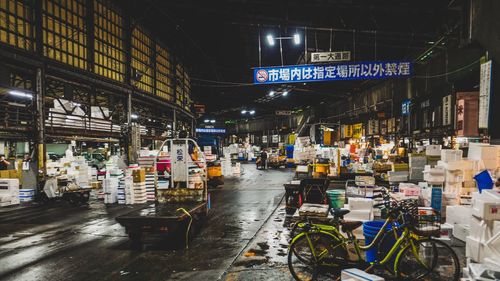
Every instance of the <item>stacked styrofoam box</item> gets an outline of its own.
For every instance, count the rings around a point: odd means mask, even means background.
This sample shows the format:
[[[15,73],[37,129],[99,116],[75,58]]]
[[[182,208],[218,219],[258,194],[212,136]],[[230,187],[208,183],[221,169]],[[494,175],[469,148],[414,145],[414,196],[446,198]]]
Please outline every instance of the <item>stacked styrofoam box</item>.
[[[342,270],[341,275],[341,280],[344,281],[364,281],[368,280],[375,281],[384,281],[385,279],[379,276],[372,274],[366,272],[356,268],[349,268],[351,269],[346,269]]]
[[[417,181],[422,181],[424,177],[423,172],[427,163],[427,157],[425,156],[415,155],[411,154],[409,157],[409,172],[410,180]]]
[[[146,187],[147,201],[151,201],[149,202],[155,201],[155,194],[154,177],[154,173],[146,173],[146,183],[145,181]]]
[[[412,183],[400,183],[399,186],[399,192],[404,194],[406,196],[417,196],[417,198],[420,194],[421,189],[419,186]]]
[[[445,181],[445,171],[444,169],[440,167],[436,167],[432,168],[430,165],[426,165],[424,171],[424,180],[427,182],[432,185],[441,184]]]
[[[19,179],[15,178],[4,178],[0,179],[0,207],[4,206],[8,206],[18,204],[20,203],[19,190]]]
[[[445,149],[441,150],[441,161],[445,162],[446,163],[458,161],[462,160],[463,151],[461,150],[448,149]]]
[[[147,202],[147,198],[146,183],[144,182],[133,182],[131,193],[131,200],[129,200],[128,201],[129,197],[127,197],[127,204],[140,204],[145,203]]]
[[[350,213],[344,216],[345,220],[364,221],[373,220],[373,199],[365,198],[349,197],[348,200]]]
[[[500,150],[499,146],[477,143],[470,143],[469,145],[468,158],[472,160],[477,160],[481,161],[483,168],[492,171],[496,170],[499,166],[500,162]]]
[[[469,234],[470,228],[469,221],[472,216],[472,211],[471,207],[467,206],[456,205],[454,206],[446,206],[446,223],[453,227],[453,236],[459,240],[464,241]]]
[[[474,193],[472,199],[472,216],[470,220],[471,231],[466,240],[466,256],[477,262],[483,262],[487,259],[496,263],[496,264],[500,264],[500,191],[490,190],[483,190],[482,194]]]
[[[104,199],[104,203],[107,204],[112,204],[117,202],[117,197],[119,182],[119,178],[117,177],[112,177],[104,179],[103,184],[103,190],[105,194]]]
[[[408,181],[409,172],[407,171],[387,171],[389,182],[403,182]]]
[[[440,156],[441,154],[441,145],[427,145],[426,148],[426,155],[429,156]]]

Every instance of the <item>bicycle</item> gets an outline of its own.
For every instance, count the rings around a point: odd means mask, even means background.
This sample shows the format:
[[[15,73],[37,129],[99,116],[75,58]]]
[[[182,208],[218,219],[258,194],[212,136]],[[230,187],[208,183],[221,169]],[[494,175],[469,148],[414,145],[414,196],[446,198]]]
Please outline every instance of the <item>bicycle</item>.
[[[353,267],[362,267],[368,272],[378,266],[386,266],[394,260],[392,274],[399,279],[416,280],[426,279],[433,280],[440,280],[447,279],[458,280],[460,273],[458,258],[452,249],[445,243],[430,237],[438,234],[439,229],[418,229],[418,206],[413,202],[399,202],[387,200],[375,207],[388,206],[389,215],[384,224],[373,240],[369,245],[361,246],[358,239],[351,233],[360,226],[362,222],[348,222],[339,220],[340,229],[347,234],[347,238],[340,234],[338,227],[305,223],[303,231],[293,238],[289,248],[288,259],[288,266],[293,277],[297,280],[320,280],[324,278],[329,280],[339,278],[341,269]],[[373,249],[388,233],[394,234],[397,239],[388,252],[373,262],[366,263],[361,256],[361,251]],[[446,257],[451,258],[449,262],[453,265],[446,264],[451,276],[447,277],[439,276],[434,279],[434,274],[442,272],[444,267],[436,267],[444,265]],[[357,259],[353,260],[349,258],[347,245],[354,244],[354,249]],[[387,227],[390,223],[394,225],[397,220],[402,222],[399,226],[393,227],[388,232]],[[302,265],[304,271],[299,270]]]

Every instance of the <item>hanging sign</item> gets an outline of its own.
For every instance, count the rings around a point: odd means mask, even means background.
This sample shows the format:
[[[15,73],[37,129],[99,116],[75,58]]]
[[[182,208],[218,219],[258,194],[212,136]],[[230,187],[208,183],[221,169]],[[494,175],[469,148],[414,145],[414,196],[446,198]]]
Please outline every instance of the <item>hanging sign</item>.
[[[352,124],[352,137],[356,139],[361,139],[362,135],[362,128],[363,124],[362,123]]]
[[[272,143],[278,143],[279,141],[279,135],[272,135]]]
[[[333,62],[350,61],[351,57],[351,52],[349,51],[336,51],[334,52],[317,52],[311,53],[311,62]]]
[[[480,74],[480,81],[479,104],[479,128],[488,128],[489,109],[491,89],[491,80],[492,64],[491,60],[487,62],[482,64],[481,63]]]
[[[277,67],[270,67],[254,68],[254,84],[292,83],[301,82],[314,82],[327,81],[350,80],[377,79],[407,77],[411,75],[412,69],[412,64],[408,61],[390,61],[388,62],[366,62],[326,65],[296,65]]]
[[[262,143],[267,143],[267,136],[265,135],[263,136],[262,137]]]
[[[292,114],[292,111],[290,110],[276,110],[275,113],[276,115],[283,116],[288,116]]]
[[[443,97],[443,126],[451,125],[451,102],[452,96],[450,95]]]
[[[196,133],[203,133],[220,134],[224,134],[226,133],[226,129],[222,128],[210,128],[206,127],[208,128],[197,128],[195,129]]]
[[[457,121],[456,126],[457,132],[457,136],[464,136],[464,131],[465,131],[464,127],[465,123],[464,125],[465,119],[464,121],[465,105],[465,100],[463,99],[459,99],[461,100],[457,100],[456,105],[456,117]]]
[[[411,102],[410,100],[406,100],[402,102],[402,115],[405,116],[409,115],[410,111],[410,106]]]

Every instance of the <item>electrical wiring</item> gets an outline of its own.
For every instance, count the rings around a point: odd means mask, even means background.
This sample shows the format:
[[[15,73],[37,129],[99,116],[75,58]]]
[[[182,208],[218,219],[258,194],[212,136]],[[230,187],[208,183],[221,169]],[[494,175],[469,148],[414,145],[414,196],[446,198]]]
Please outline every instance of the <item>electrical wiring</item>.
[[[479,59],[467,65],[455,70],[448,72],[440,74],[425,76],[414,76],[414,78],[424,79],[435,78],[443,77],[449,75],[454,74],[467,69],[471,67],[480,62],[480,59]]]

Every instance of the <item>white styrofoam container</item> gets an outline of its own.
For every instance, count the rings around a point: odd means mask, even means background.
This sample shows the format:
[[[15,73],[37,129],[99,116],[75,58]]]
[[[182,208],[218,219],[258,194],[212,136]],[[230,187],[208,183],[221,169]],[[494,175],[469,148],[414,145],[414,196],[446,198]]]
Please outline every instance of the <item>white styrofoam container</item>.
[[[363,198],[351,197],[348,199],[350,208],[351,211],[356,210],[372,210],[373,206],[373,200],[368,198]]]
[[[465,241],[466,241],[466,257],[471,258],[473,261],[478,262],[482,262],[484,258],[485,251],[485,247],[483,243],[480,243],[482,242],[471,237],[467,237]]]
[[[463,151],[461,150],[447,149],[443,149],[445,150],[441,150],[441,161],[448,163],[451,162],[458,161],[462,160]]]
[[[346,269],[342,270],[341,275],[341,280],[346,281],[346,280],[359,281],[382,281],[385,279],[381,277],[376,275],[370,274],[366,272],[359,269],[353,268],[349,268],[351,269]]]
[[[455,224],[453,227],[453,235],[455,238],[465,242],[467,237],[468,236],[469,236],[470,229],[469,225],[463,224]]]
[[[468,222],[472,216],[472,208],[468,206],[462,206],[459,205],[455,206],[446,206],[446,212],[447,214],[446,219],[446,223],[451,224],[457,224],[461,223]]]
[[[440,156],[441,154],[441,145],[427,145],[426,148],[426,155],[429,156]]]
[[[483,197],[473,196],[472,201],[472,215],[485,220],[500,220],[500,201],[488,198]]]

